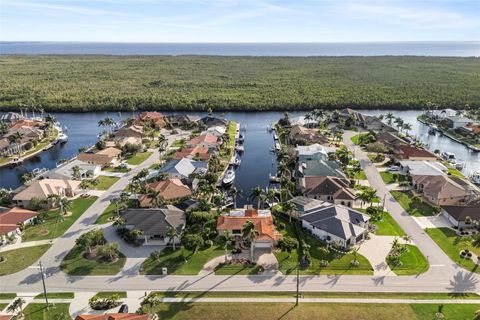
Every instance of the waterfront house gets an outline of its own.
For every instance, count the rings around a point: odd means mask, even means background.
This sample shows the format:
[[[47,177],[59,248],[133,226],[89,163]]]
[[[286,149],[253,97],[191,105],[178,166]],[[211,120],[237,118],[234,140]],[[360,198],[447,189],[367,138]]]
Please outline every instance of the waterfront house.
[[[31,141],[38,141],[42,139],[44,135],[44,131],[36,127],[30,126],[18,126],[20,127],[10,128],[8,131],[4,136],[6,138],[18,133],[18,134],[22,135],[22,137],[20,141],[20,143],[25,143]]]
[[[105,155],[106,155],[112,158],[119,160],[121,156],[122,152],[120,149],[113,147],[107,147],[107,148],[97,151],[96,154]]]
[[[383,144],[387,147],[393,149],[400,145],[408,145],[407,141],[397,136],[395,133],[382,131],[383,132],[379,132],[376,136],[376,141]]]
[[[44,178],[53,179],[79,180],[95,178],[99,175],[101,171],[101,165],[87,163],[77,159],[72,161],[62,164],[56,168],[52,169],[44,174]],[[75,168],[76,166],[79,170],[78,173],[78,177],[74,176]]]
[[[470,123],[466,125],[458,128],[459,132],[467,134],[473,137],[479,137],[480,135],[480,124],[474,123]]]
[[[77,160],[90,164],[99,165],[103,167],[110,166],[114,166],[118,164],[120,160],[116,157],[106,154],[102,154],[90,152],[84,152],[86,153],[81,153],[77,156]]]
[[[157,170],[157,173],[163,173],[168,174],[169,178],[173,178],[185,180],[189,180],[190,175],[195,174],[205,174],[208,169],[208,163],[202,161],[198,161],[186,158],[176,159],[171,160],[164,164],[161,168]]]
[[[209,160],[211,156],[209,149],[202,146],[196,145],[198,146],[187,148],[185,148],[180,151],[175,152],[173,156],[174,159],[188,158],[193,159],[205,161]]]
[[[24,117],[18,113],[12,112],[7,112],[7,113],[0,115],[0,122],[9,123],[9,124],[14,123],[23,119],[24,119]]]
[[[337,161],[321,160],[308,160],[304,161],[298,162],[297,163],[295,174],[296,179],[302,179],[309,176],[332,176],[344,178],[346,177],[342,171],[340,166]]]
[[[394,156],[395,160],[400,161],[404,160],[421,161],[423,160],[428,161],[437,161],[437,156],[429,151],[425,150],[426,149],[416,147],[411,145],[397,145],[394,150]]]
[[[206,130],[201,133],[201,135],[207,135],[207,134],[216,136],[220,138],[221,137],[226,133],[226,127],[224,126],[212,126],[214,127],[210,127]]]
[[[223,118],[211,116],[206,116],[201,118],[200,117],[199,122],[200,122],[206,126],[208,127],[215,126],[227,126],[228,122],[229,121]]]
[[[70,198],[74,197],[79,189],[80,181],[59,179],[42,179],[32,181],[26,188],[15,195],[12,200],[17,203],[18,206],[23,207],[27,207],[31,199],[34,198],[43,200],[47,199],[49,195],[57,195],[61,197],[65,197]],[[49,202],[50,207],[55,204]]]
[[[179,236],[185,227],[186,220],[184,211],[181,210],[172,206],[168,206],[165,208],[129,208],[123,211],[121,215],[125,221],[125,227],[130,230],[138,230],[142,231],[142,235],[138,238],[143,242],[144,245],[166,245],[175,243],[176,244],[180,243],[180,236]],[[169,239],[168,234],[169,228],[173,228],[177,234],[173,239]]]
[[[317,122],[313,119],[305,119],[305,115],[302,116],[294,117],[293,117],[289,119],[290,123],[290,126],[299,126],[310,127],[315,125],[316,123]]]
[[[161,113],[155,111],[153,112],[143,112],[138,115],[135,119],[134,123],[138,125],[142,125],[140,124],[145,123],[152,122],[156,128],[162,128],[164,127],[166,123],[165,118]]]
[[[304,228],[319,239],[328,243],[336,243],[341,247],[345,249],[358,243],[364,240],[368,231],[370,217],[360,212],[344,206],[332,204],[330,206],[317,208],[301,215],[300,219]]]
[[[91,314],[77,315],[75,319],[76,320],[148,320],[149,318],[150,317],[146,314],[128,313],[107,313],[103,314]]]
[[[412,181],[414,190],[419,191],[427,201],[435,205],[459,205],[467,203],[470,198],[470,192],[467,185],[459,179],[443,175],[412,175]]]
[[[184,184],[178,179],[168,179],[164,180],[147,184],[146,189],[149,190],[154,190],[159,192],[159,196],[164,200],[177,200],[183,198],[188,197],[192,195],[190,188]],[[144,195],[140,196],[139,201],[141,207],[150,207],[152,202],[148,195]]]
[[[444,119],[444,121],[447,125],[449,127],[453,129],[461,128],[467,125],[472,123],[473,121],[470,119],[460,115],[456,115],[454,116],[448,117]]]
[[[144,137],[143,128],[142,126],[136,125],[130,125],[132,126],[127,126],[123,127],[116,131],[114,135],[116,139],[122,139],[131,137],[141,139]]]
[[[295,149],[296,161],[298,162],[315,160],[319,161],[320,160],[328,160],[328,153],[335,152],[335,148],[326,147],[319,144],[313,144],[305,146],[297,146]]]
[[[480,221],[480,205],[469,205],[459,206],[461,205],[443,206],[440,208],[442,209],[441,213],[452,225],[461,228],[470,227],[474,227],[477,225],[472,221]]]
[[[456,116],[457,112],[457,111],[452,109],[446,108],[448,109],[436,110],[430,110],[426,111],[425,115],[430,118],[437,120],[447,118]]]
[[[329,139],[323,135],[324,134],[319,133],[317,129],[312,129],[304,127],[299,125],[295,125],[290,128],[289,137],[291,143],[294,144],[296,143],[301,144],[312,144],[310,143],[329,144]]]
[[[333,176],[310,176],[300,181],[305,185],[300,185],[298,191],[307,197],[342,205],[349,207],[353,207],[355,200],[356,191],[350,187],[350,180],[345,178],[341,178]]]
[[[189,125],[189,124],[197,122],[200,118],[201,117],[185,114],[173,114],[175,115],[170,115],[166,116],[166,121],[172,126],[182,126]]]
[[[220,145],[220,141],[219,137],[216,136],[211,134],[204,134],[193,138],[187,142],[186,141],[186,146],[191,148],[199,146],[205,148],[209,150],[216,150],[219,145]]]
[[[297,219],[306,214],[313,211],[317,210],[321,208],[327,207],[331,205],[331,203],[312,198],[304,197],[306,196],[297,196],[289,200],[289,202],[293,203],[295,207],[292,217],[297,218]]]
[[[221,235],[224,231],[228,231],[230,235],[234,236],[238,242],[242,240],[242,230],[246,222],[250,221],[255,225],[255,229],[258,233],[258,235],[253,242],[252,249],[264,249],[271,250],[283,236],[276,230],[270,210],[263,210],[255,209],[249,205],[244,208],[236,209],[232,210],[227,214],[220,215],[217,220],[217,232]]]
[[[0,244],[6,241],[7,238],[13,236],[21,234],[21,228],[26,225],[33,223],[38,214],[37,212],[16,207],[15,207],[0,212]]]
[[[399,162],[400,169],[400,173],[413,176],[421,175],[428,176],[432,176],[445,175],[449,169],[441,163],[437,161],[421,161],[403,160]]]

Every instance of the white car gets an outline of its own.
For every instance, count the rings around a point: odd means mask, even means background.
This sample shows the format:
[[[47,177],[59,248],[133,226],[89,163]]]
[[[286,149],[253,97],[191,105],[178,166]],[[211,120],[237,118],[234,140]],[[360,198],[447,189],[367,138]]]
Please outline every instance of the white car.
[[[399,167],[397,166],[391,166],[386,169],[390,172],[395,172],[399,171]]]

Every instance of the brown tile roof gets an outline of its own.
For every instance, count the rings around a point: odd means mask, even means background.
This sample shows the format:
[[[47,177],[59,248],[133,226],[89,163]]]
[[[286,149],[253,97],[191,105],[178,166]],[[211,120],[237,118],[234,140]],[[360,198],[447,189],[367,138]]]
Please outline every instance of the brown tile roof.
[[[109,156],[114,158],[120,156],[122,152],[121,150],[113,147],[108,147],[104,149],[97,152],[96,153],[96,154],[105,155]]]
[[[223,214],[218,217],[217,222],[217,230],[222,231],[226,230],[230,231],[235,230],[241,230],[246,222],[249,221],[253,222],[255,224],[255,228],[259,234],[257,238],[262,240],[267,239],[277,242],[282,236],[276,229],[271,215],[267,216],[258,216],[258,209],[247,209],[244,216],[232,216]]]
[[[329,142],[328,138],[323,135],[319,133],[318,133],[316,129],[311,129],[298,125],[294,125],[290,130],[290,138],[293,140],[302,140],[324,144]]]
[[[465,127],[469,129],[470,129],[473,134],[480,134],[480,124],[467,124]]]
[[[394,153],[403,159],[418,158],[418,157],[425,158],[432,158],[436,159],[436,155],[424,149],[419,148],[409,145],[400,145],[395,148]]]
[[[217,144],[218,142],[218,137],[214,135],[210,134],[205,134],[194,138],[187,142],[187,145],[191,146],[195,146],[201,143],[205,142],[211,144]]]
[[[79,315],[74,319],[77,320],[148,320],[148,315],[141,315],[133,313],[109,313],[111,314],[93,315]]]
[[[33,182],[25,189],[14,196],[12,200],[29,200],[35,197],[42,199],[46,199],[50,194],[65,195],[61,191],[69,190],[73,191],[77,190],[80,184],[80,181],[57,179],[41,179]]]
[[[77,156],[77,160],[79,160],[84,162],[102,165],[107,165],[112,163],[112,162],[116,157],[107,154],[93,153],[82,153]]]
[[[185,157],[189,158],[193,158],[198,156],[201,160],[206,160],[210,159],[211,155],[209,152],[208,148],[203,147],[197,145],[197,146],[189,148],[185,148],[180,151],[175,152],[173,156],[174,159],[180,159]]]
[[[21,208],[15,207],[8,210],[1,212],[0,213],[0,225],[9,224],[19,225],[20,224],[38,215],[38,213],[34,211],[28,210]]]
[[[141,112],[135,120],[135,123],[139,123],[142,121],[148,121],[153,120],[155,123],[157,127],[162,127],[166,124],[164,116],[161,113],[157,112]]]
[[[170,200],[177,199],[185,197],[190,196],[192,193],[189,187],[185,185],[178,179],[168,179],[166,180],[160,181],[153,183],[147,185],[147,190],[152,189],[160,192],[161,197],[166,200]],[[150,199],[144,194],[139,200],[142,206],[150,205]]]
[[[407,142],[396,135],[390,132],[381,132],[377,134],[377,141],[389,145],[399,145],[403,144],[407,145],[408,144]]]
[[[305,177],[305,194],[310,195],[322,195],[331,196],[335,199],[346,199],[355,200],[355,190],[350,187],[349,180],[344,178],[340,178],[331,176],[313,176],[309,177]]]
[[[468,191],[463,186],[446,176],[412,176],[413,179],[418,185],[423,184],[423,192],[428,194],[435,195],[436,199],[462,197],[468,195]]]

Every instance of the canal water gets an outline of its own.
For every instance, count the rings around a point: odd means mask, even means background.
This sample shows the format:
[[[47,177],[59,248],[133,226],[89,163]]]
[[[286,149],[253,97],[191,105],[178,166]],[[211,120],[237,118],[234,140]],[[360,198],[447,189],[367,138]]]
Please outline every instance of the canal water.
[[[241,123],[242,128],[246,127],[244,145],[245,151],[241,158],[242,162],[236,173],[235,187],[242,191],[237,200],[237,205],[242,205],[251,202],[248,198],[251,189],[257,186],[264,188],[268,186],[269,173],[276,173],[275,156],[268,151],[273,145],[273,136],[267,132],[267,126],[275,122],[283,116],[283,112],[231,112],[229,113],[216,114]],[[9,167],[0,167],[0,187],[13,189],[21,185],[20,177],[23,173],[31,171],[35,168],[54,168],[61,159],[68,159],[78,154],[78,149],[84,146],[89,146],[96,142],[97,136],[103,129],[97,125],[98,121],[106,117],[110,117],[117,121],[132,115],[128,113],[106,112],[99,112],[95,113],[59,113],[53,114],[63,126],[67,126],[68,142],[62,145],[58,144],[51,149],[43,152],[27,160],[21,165],[13,168]],[[446,137],[438,135],[434,136],[428,134],[428,127],[417,121],[416,118],[421,111],[392,111],[395,115],[400,117],[413,126],[411,133],[417,135],[421,141],[427,144],[432,151],[436,149],[455,153],[458,158],[466,161],[465,173],[480,169],[480,153],[476,153]],[[375,110],[364,112],[373,115],[386,114],[389,110]],[[303,113],[293,112],[289,114],[294,117]],[[189,113],[202,116],[206,113]]]

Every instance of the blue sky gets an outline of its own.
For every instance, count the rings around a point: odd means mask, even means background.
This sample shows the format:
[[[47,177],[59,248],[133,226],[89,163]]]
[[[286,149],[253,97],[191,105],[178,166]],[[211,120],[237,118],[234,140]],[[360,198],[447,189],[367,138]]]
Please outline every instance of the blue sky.
[[[367,41],[405,41],[480,40],[480,0],[427,0],[421,1],[399,0],[278,0],[138,0],[0,0],[0,41],[99,41],[122,42],[334,42]]]

